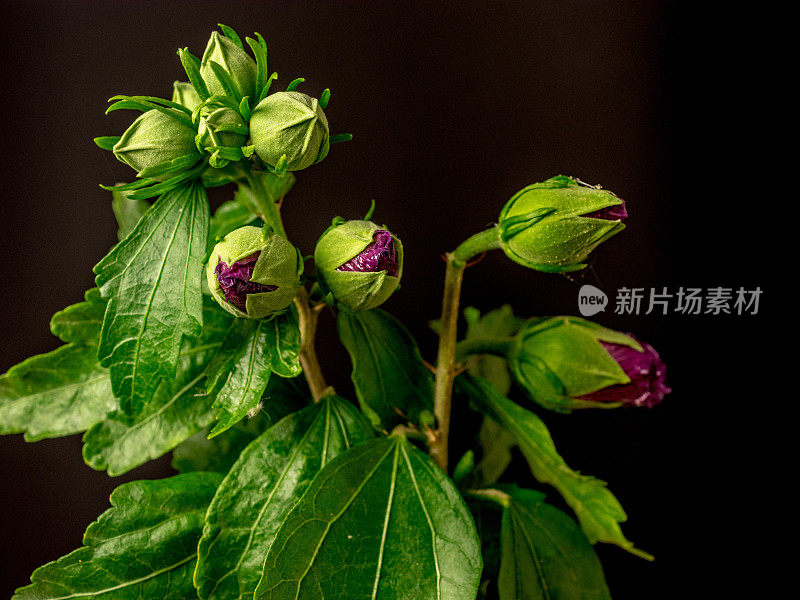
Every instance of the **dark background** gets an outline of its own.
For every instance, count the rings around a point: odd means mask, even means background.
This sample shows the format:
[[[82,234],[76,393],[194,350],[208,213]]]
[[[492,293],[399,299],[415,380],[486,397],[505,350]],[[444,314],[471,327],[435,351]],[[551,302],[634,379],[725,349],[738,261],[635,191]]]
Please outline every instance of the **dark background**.
[[[519,315],[576,314],[579,285],[590,282],[612,295],[619,287],[757,287],[765,290],[757,316],[597,315],[600,323],[637,334],[657,347],[666,361],[673,394],[655,410],[622,410],[546,416],[557,445],[571,467],[606,480],[629,514],[625,535],[658,558],[650,564],[611,546],[597,546],[615,599],[747,597],[756,589],[763,594],[776,580],[764,570],[767,533],[777,526],[762,472],[769,461],[771,395],[761,382],[769,360],[764,350],[778,291],[761,269],[775,261],[774,234],[764,226],[771,134],[780,119],[765,87],[763,40],[770,36],[749,13],[698,13],[697,3],[661,2],[313,2],[145,2],[29,2],[8,4],[2,43],[2,185],[0,255],[4,260],[0,316],[0,371],[59,344],[47,331],[50,314],[78,300],[93,283],[91,268],[117,239],[109,195],[96,184],[130,180],[133,172],[91,142],[92,136],[120,134],[134,115],[121,111],[104,117],[105,99],[116,93],[170,96],[172,80],[185,78],[174,50],[185,45],[200,56],[210,31],[220,20],[244,35],[259,30],[269,42],[270,69],[279,71],[282,85],[301,75],[307,79],[301,90],[316,95],[329,86],[333,97],[327,112],[334,133],[354,132],[355,142],[335,146],[323,164],[301,172],[284,210],[287,231],[306,255],[334,214],[360,218],[374,197],[379,205],[374,219],[387,224],[404,240],[406,263],[403,287],[385,306],[407,323],[431,361],[436,343],[425,322],[439,313],[443,268],[439,255],[494,221],[503,202],[522,186],[563,172],[605,186],[627,199],[629,228],[595,252],[589,269],[567,278],[528,271],[495,253],[467,271],[463,302],[486,311],[508,301]],[[84,527],[108,507],[108,493],[125,480],[169,476],[168,457],[113,479],[82,464],[79,436],[26,444],[19,435],[0,438],[0,596],[27,582],[32,569],[79,546]],[[326,316],[318,348],[329,379],[348,395],[349,362]],[[231,192],[215,191],[215,202]]]

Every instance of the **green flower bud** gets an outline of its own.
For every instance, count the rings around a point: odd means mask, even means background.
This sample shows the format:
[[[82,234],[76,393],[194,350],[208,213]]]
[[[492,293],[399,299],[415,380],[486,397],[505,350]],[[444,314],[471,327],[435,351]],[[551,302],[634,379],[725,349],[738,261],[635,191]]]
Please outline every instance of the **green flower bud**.
[[[265,318],[282,312],[289,307],[300,286],[300,280],[303,270],[303,260],[298,250],[285,238],[272,231],[270,227],[245,226],[235,230],[224,237],[213,249],[206,270],[209,287],[214,298],[224,309],[238,317]]]
[[[257,71],[256,63],[250,55],[228,38],[216,32],[212,33],[201,61],[200,73],[208,88],[209,92],[213,95],[225,95],[224,88],[213,71],[210,62],[214,61],[224,68],[229,74],[243,97],[255,98]]]
[[[332,294],[337,303],[354,310],[366,310],[380,306],[398,287],[402,273],[403,251],[401,242],[387,230],[369,221],[354,220],[345,222],[335,222],[321,237],[316,246],[315,261],[318,280],[324,290]]]
[[[273,93],[262,100],[253,111],[250,122],[250,130],[251,140],[259,157],[270,166],[275,167],[284,154],[287,160],[287,170],[294,171],[303,169],[322,160],[328,153],[330,146],[330,138],[328,121],[317,99],[296,91]]]
[[[524,188],[511,198],[500,213],[499,229],[503,250],[513,260],[527,267],[546,272],[561,272],[577,270],[586,266],[583,262],[594,248],[624,228],[622,221],[627,217],[624,201],[608,191],[589,186],[569,177],[558,176]]]
[[[173,88],[172,101],[177,103],[191,110],[193,110],[201,101],[199,96],[191,83],[186,82],[174,81]]]
[[[508,354],[510,365],[516,379],[534,401],[549,409],[565,413],[577,408],[612,407],[627,404],[635,406],[654,406],[669,392],[664,382],[664,366],[657,352],[651,347],[638,341],[634,337],[617,332],[578,317],[553,317],[529,320],[518,333],[512,350]]]
[[[247,140],[246,135],[228,131],[219,131],[219,127],[230,126],[248,127],[238,111],[225,107],[208,110],[202,109],[198,132],[198,147],[203,151],[206,147],[221,146],[233,148],[242,146]]]
[[[142,113],[124,133],[113,149],[115,156],[121,161],[129,165],[141,175],[144,170],[187,156],[196,155],[198,161],[201,157],[195,145],[196,130],[184,125],[180,120],[156,109]],[[167,178],[190,169],[197,163],[190,161],[179,169],[170,173]],[[154,176],[159,181],[164,179]],[[168,108],[167,113],[173,112]]]

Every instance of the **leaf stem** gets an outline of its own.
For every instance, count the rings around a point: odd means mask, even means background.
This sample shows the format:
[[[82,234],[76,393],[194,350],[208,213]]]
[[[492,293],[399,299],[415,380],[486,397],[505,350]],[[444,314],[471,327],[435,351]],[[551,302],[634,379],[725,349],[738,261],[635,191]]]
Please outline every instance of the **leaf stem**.
[[[488,250],[500,248],[501,244],[498,228],[494,226],[467,239],[452,252],[445,255],[447,264],[446,268],[442,306],[441,327],[435,379],[434,406],[437,428],[429,446],[430,456],[443,471],[447,472],[448,462],[448,445],[453,382],[455,378],[455,364],[457,329],[461,288],[465,268],[472,257]]]

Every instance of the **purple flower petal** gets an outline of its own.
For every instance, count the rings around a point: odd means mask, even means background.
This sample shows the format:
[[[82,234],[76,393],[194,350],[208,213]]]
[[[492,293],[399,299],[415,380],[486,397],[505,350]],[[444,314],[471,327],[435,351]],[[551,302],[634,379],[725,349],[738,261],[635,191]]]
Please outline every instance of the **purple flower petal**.
[[[363,272],[373,272],[386,271],[389,276],[397,277],[398,271],[398,256],[394,241],[390,233],[385,230],[377,230],[373,235],[373,241],[365,249],[350,260],[336,269],[340,271]]]
[[[247,294],[269,292],[277,289],[276,285],[267,285],[250,281],[256,261],[260,255],[260,251],[238,261],[229,266],[218,257],[219,261],[215,269],[215,273],[225,296],[226,301],[240,309],[242,312],[246,312],[246,300]]]
[[[618,205],[613,205],[588,213],[581,215],[583,217],[610,220],[617,220],[621,221],[625,220],[628,216],[624,200]]]
[[[665,365],[657,352],[651,345],[640,342],[645,352],[639,352],[629,347],[600,341],[601,343],[632,381],[628,384],[612,386],[581,397],[581,399],[602,402],[623,402],[632,406],[644,406],[651,408],[661,402],[666,394],[670,393],[671,389],[665,384]]]

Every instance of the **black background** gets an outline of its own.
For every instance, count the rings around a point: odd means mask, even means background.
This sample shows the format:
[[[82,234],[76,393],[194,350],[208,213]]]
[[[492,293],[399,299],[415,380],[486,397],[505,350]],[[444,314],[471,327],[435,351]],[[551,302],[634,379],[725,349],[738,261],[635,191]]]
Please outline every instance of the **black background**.
[[[130,170],[91,142],[92,136],[120,134],[133,116],[122,111],[104,117],[105,99],[117,93],[170,96],[172,80],[184,78],[175,50],[185,45],[200,56],[210,31],[220,20],[244,35],[259,30],[269,43],[270,69],[278,71],[283,85],[300,75],[308,79],[300,90],[316,95],[329,86],[333,97],[327,112],[334,133],[354,132],[355,142],[335,146],[325,162],[302,172],[283,209],[287,231],[305,255],[333,216],[360,217],[375,197],[375,221],[386,223],[404,241],[406,263],[402,289],[384,306],[406,322],[431,360],[436,343],[425,322],[439,313],[443,268],[439,255],[495,220],[503,202],[522,186],[563,172],[605,186],[627,199],[629,228],[595,252],[589,269],[567,278],[528,271],[495,253],[467,271],[463,302],[486,311],[508,301],[519,315],[576,314],[579,285],[590,282],[612,295],[619,287],[762,287],[761,311],[757,316],[597,315],[600,323],[637,334],[661,351],[674,393],[655,410],[622,410],[546,416],[558,448],[572,467],[607,481],[628,512],[625,535],[658,558],[650,564],[610,546],[598,546],[615,599],[747,597],[753,589],[763,593],[775,579],[763,570],[767,534],[774,526],[764,474],[774,400],[761,376],[770,363],[765,344],[778,293],[761,268],[776,261],[771,230],[761,224],[768,215],[770,140],[780,118],[765,86],[765,32],[748,13],[697,12],[696,3],[634,2],[313,2],[172,2],[168,4],[145,2],[28,2],[8,5],[0,55],[3,87],[1,239],[0,371],[59,344],[47,331],[50,314],[78,300],[93,283],[91,268],[117,239],[109,195],[96,184],[130,180]],[[0,596],[27,582],[32,569],[79,546],[84,527],[107,507],[109,492],[125,480],[170,475],[167,458],[112,479],[83,465],[78,436],[26,445],[20,435],[0,438]],[[332,319],[324,317],[318,346],[330,382],[350,395],[348,358],[335,338]],[[470,426],[455,420],[456,447]],[[231,191],[214,191],[215,203]]]

